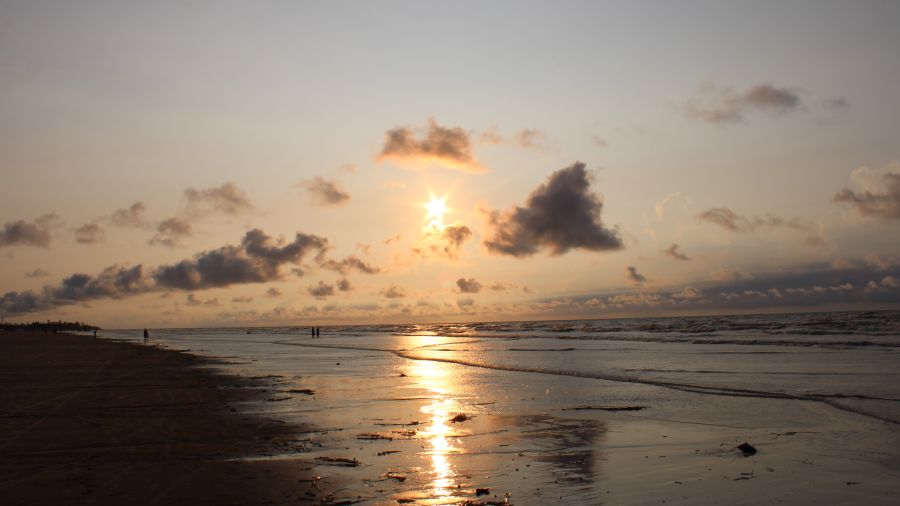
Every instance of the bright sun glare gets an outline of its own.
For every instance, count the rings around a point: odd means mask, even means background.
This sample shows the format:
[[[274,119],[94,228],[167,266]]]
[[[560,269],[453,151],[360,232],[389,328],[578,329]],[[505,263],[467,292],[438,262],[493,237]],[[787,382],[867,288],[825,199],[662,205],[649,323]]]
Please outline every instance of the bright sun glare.
[[[430,226],[434,226],[440,229],[443,225],[443,219],[444,215],[447,211],[446,198],[440,198],[432,196],[430,201],[425,206],[427,213],[427,219]]]

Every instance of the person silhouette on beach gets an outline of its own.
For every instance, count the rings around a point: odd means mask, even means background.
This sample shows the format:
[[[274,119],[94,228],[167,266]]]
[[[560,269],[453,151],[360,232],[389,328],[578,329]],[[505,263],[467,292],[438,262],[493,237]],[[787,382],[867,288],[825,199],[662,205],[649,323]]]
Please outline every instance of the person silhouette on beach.
[[[149,331],[145,328],[143,331],[143,338],[144,342],[147,342],[149,340],[150,336]]]
[[[315,337],[317,337],[317,339],[320,335],[320,330],[317,326],[315,329]]]
[[[315,327],[311,327],[311,337],[314,338],[316,337],[316,332]]]

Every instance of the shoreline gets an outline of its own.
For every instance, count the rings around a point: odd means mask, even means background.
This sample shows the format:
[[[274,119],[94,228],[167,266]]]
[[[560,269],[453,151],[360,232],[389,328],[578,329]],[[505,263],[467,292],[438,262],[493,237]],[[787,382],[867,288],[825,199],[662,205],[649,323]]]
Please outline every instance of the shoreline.
[[[330,483],[313,475],[311,464],[302,455],[305,439],[313,429],[241,410],[237,404],[263,402],[274,388],[270,378],[247,378],[203,367],[217,364],[216,360],[157,347],[63,333],[1,332],[0,339],[0,501],[5,504],[122,503],[214,504],[328,503]],[[298,458],[265,458],[295,452]]]

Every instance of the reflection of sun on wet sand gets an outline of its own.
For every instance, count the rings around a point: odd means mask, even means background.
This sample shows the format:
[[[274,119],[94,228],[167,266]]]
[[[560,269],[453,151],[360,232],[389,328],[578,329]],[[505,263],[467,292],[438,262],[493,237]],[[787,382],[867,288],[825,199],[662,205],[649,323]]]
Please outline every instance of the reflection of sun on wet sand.
[[[411,368],[414,378],[418,379],[422,387],[427,389],[433,396],[432,401],[420,410],[431,418],[429,427],[420,434],[427,439],[430,445],[429,451],[431,459],[433,478],[431,488],[435,497],[440,498],[446,498],[453,495],[453,491],[456,487],[453,480],[455,473],[449,457],[450,454],[459,453],[459,449],[453,446],[450,437],[452,433],[449,420],[458,408],[458,402],[449,395],[452,390],[452,378],[449,373],[447,364],[431,362],[418,362]]]

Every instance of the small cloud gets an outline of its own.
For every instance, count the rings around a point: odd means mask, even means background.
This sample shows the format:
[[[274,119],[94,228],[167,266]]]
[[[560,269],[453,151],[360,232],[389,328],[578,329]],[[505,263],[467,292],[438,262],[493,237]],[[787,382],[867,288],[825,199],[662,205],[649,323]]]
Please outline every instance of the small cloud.
[[[850,107],[850,102],[846,98],[842,97],[834,97],[829,99],[823,100],[822,104],[824,108],[833,111],[837,111],[846,109]]]
[[[851,174],[851,180],[861,189],[857,191],[845,188],[834,195],[833,200],[837,203],[847,203],[854,207],[861,216],[879,218],[885,221],[900,220],[900,161],[893,161],[888,167],[881,169],[870,169],[864,166],[854,170]]]
[[[37,268],[32,271],[25,273],[25,277],[28,278],[36,278],[45,277],[49,275],[49,274],[46,270],[39,268]]]
[[[458,288],[461,293],[479,293],[482,288],[482,284],[473,278],[459,278],[456,282]]]
[[[530,149],[536,149],[540,150],[546,142],[546,134],[539,130],[535,129],[523,129],[515,134],[514,139],[517,145],[523,148]]]
[[[547,181],[532,192],[524,207],[516,207],[508,212],[486,211],[492,236],[483,243],[491,253],[523,257],[533,255],[543,248],[549,249],[552,255],[561,255],[572,249],[584,249],[598,251],[622,249],[623,245],[617,230],[606,228],[600,218],[602,203],[590,188],[590,179],[583,163],[577,162],[570,166],[554,172]]]
[[[492,291],[499,292],[504,292],[510,289],[510,285],[500,282],[496,282],[487,286],[487,289]]]
[[[625,270],[625,275],[629,282],[634,285],[640,285],[648,281],[644,275],[640,274],[634,266],[627,266]]]
[[[502,135],[501,136],[494,125],[483,132],[479,137],[479,142],[487,144],[500,144],[504,142],[504,139]]]
[[[339,206],[347,203],[350,199],[350,195],[340,188],[337,182],[327,180],[318,176],[312,179],[301,181],[297,186],[304,188],[309,196],[317,206]]]
[[[448,128],[438,125],[434,119],[430,119],[426,127],[417,129],[401,127],[390,130],[385,134],[385,142],[377,158],[379,161],[390,160],[402,165],[418,166],[431,164],[464,172],[479,173],[487,172],[487,169],[476,161],[472,152],[472,144],[469,133],[459,127]],[[417,138],[415,130],[424,131],[424,137]]]
[[[592,138],[593,143],[596,147],[605,148],[609,146],[608,141],[598,135],[593,135]]]
[[[732,269],[724,268],[708,274],[710,275],[706,278],[710,281],[721,282],[730,282],[750,280],[754,278],[751,274],[745,272],[738,269]]]
[[[248,303],[254,301],[253,297],[235,297],[231,299],[233,303]]]
[[[787,219],[769,214],[747,217],[738,214],[726,207],[707,209],[696,216],[698,220],[712,223],[733,232],[743,233],[765,228],[767,229],[780,228],[802,232],[806,234],[805,243],[811,246],[822,246],[828,243],[820,227],[812,223],[795,219]]]
[[[389,288],[379,293],[386,298],[393,299],[402,298],[406,296],[405,292],[399,287],[395,285],[391,285]]]
[[[380,272],[380,268],[376,266],[367,263],[354,255],[350,255],[342,260],[338,261],[331,259],[323,260],[319,263],[321,267],[344,274],[351,270],[355,270],[361,273],[368,274],[375,274]]]
[[[468,297],[466,298],[459,298],[457,301],[457,306],[462,310],[474,308],[475,303],[474,298]]]
[[[184,218],[176,216],[163,221],[156,228],[156,234],[147,243],[151,245],[161,245],[169,247],[174,247],[180,245],[185,238],[191,237],[192,233],[192,225]]]
[[[127,208],[121,208],[114,211],[110,217],[111,224],[121,227],[134,227],[139,228],[147,226],[144,216],[146,209],[144,202],[137,201]]]
[[[327,284],[320,280],[317,285],[307,287],[307,290],[310,294],[319,299],[335,295],[334,286]]]
[[[752,87],[742,92],[736,92],[732,87],[718,87],[711,83],[704,86],[702,96],[689,100],[683,104],[682,108],[687,117],[694,120],[715,124],[734,124],[743,122],[747,113],[753,111],[765,112],[776,115],[782,115],[801,108],[801,99],[798,92],[790,88],[780,87],[770,84],[760,84]]]
[[[204,300],[197,299],[194,293],[189,293],[186,297],[186,305],[191,306],[212,306],[214,307],[219,305],[219,300],[216,298]]]
[[[336,284],[338,289],[345,292],[347,291],[351,291],[353,289],[351,284],[349,280],[345,278],[342,278],[338,280]]]
[[[271,298],[275,298],[280,297],[284,294],[278,288],[274,287],[270,287],[266,292],[266,296]]]
[[[20,245],[25,245],[45,248],[49,247],[51,240],[51,232],[54,227],[58,225],[60,221],[58,215],[51,213],[36,218],[33,222],[28,222],[21,220],[6,223],[0,231],[0,247]]]
[[[662,251],[664,252],[662,253],[674,259],[684,261],[690,261],[691,258],[679,251],[679,244],[673,244],[668,248]]]
[[[227,182],[220,186],[200,190],[190,187],[183,191],[188,202],[188,211],[193,214],[205,214],[209,212],[217,211],[230,215],[236,215],[242,212],[254,208],[243,191],[231,182]]]
[[[683,288],[680,292],[678,292],[671,294],[671,298],[678,301],[692,301],[700,299],[704,296],[701,291],[693,287],[688,287]]]
[[[105,237],[105,231],[96,223],[88,223],[83,225],[75,230],[75,241],[81,244],[95,244],[103,241]]]

